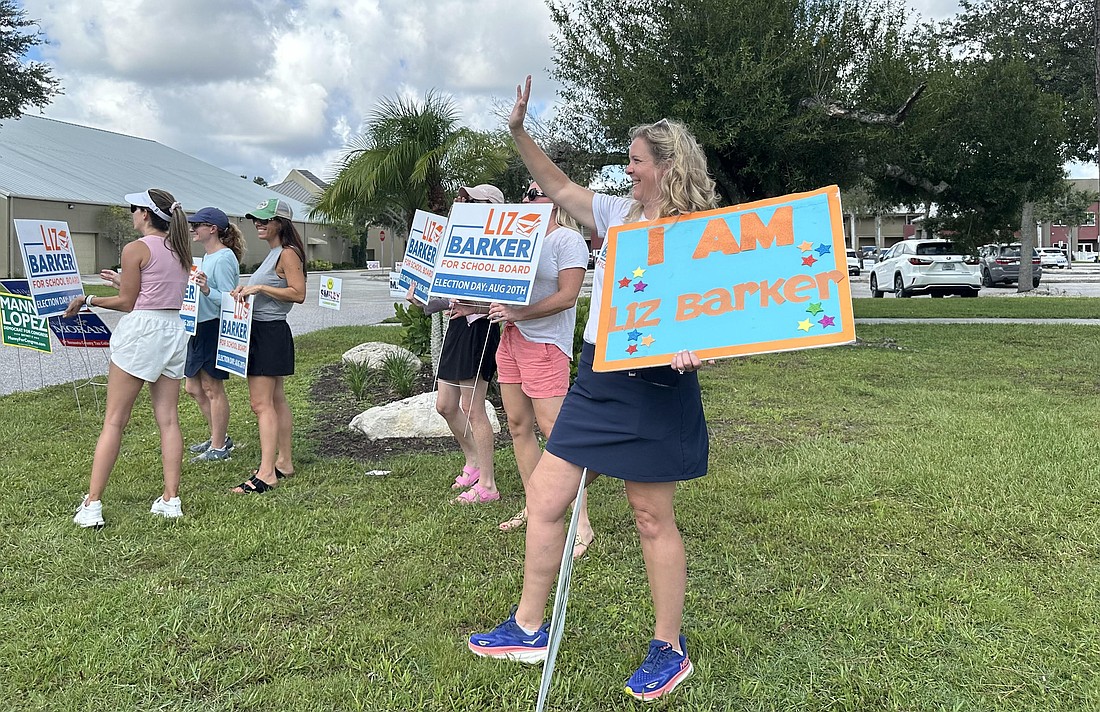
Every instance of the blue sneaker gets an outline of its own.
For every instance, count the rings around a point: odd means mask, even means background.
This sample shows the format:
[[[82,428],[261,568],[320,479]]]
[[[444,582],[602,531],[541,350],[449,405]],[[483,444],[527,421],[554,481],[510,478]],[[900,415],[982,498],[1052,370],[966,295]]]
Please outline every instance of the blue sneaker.
[[[671,692],[693,673],[693,666],[688,657],[685,638],[681,635],[679,641],[683,654],[677,653],[669,642],[651,640],[648,653],[642,664],[627,681],[625,691],[638,700],[651,701]]]
[[[478,656],[504,659],[529,663],[544,662],[547,658],[549,631],[549,622],[543,624],[541,628],[532,634],[528,634],[515,622],[515,608],[508,619],[488,633],[471,634],[468,644],[469,649]]]

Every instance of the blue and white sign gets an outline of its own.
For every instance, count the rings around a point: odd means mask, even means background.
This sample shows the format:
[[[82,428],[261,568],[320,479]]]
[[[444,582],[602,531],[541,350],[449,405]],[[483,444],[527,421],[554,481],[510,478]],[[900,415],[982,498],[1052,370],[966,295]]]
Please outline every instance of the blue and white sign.
[[[25,274],[28,280],[35,310],[38,316],[48,317],[62,314],[73,298],[82,297],[84,293],[69,230],[67,223],[59,221],[14,220],[18,240],[23,259]]]
[[[242,377],[247,377],[247,365],[250,341],[254,295],[249,295],[245,301],[237,301],[227,293],[223,293],[219,325],[219,335],[215,366],[217,368]]]
[[[194,334],[196,330],[200,289],[196,279],[202,265],[202,258],[192,257],[193,263],[184,293],[183,302],[179,314],[187,334]]]
[[[533,283],[553,204],[488,204],[456,203],[453,208],[445,232],[429,296],[524,305],[530,302]]]
[[[410,284],[415,285],[415,296],[422,303],[428,302],[428,294],[434,277],[439,249],[447,222],[445,217],[417,209],[412,223],[404,257],[400,267],[401,277],[399,288],[403,288],[399,297],[403,297]],[[395,291],[391,285],[391,294]]]
[[[50,328],[62,345],[72,347],[97,348],[109,348],[111,331],[101,318],[85,306],[74,317],[53,317],[48,320]],[[0,284],[10,293],[30,297],[30,289],[27,280],[0,280]]]

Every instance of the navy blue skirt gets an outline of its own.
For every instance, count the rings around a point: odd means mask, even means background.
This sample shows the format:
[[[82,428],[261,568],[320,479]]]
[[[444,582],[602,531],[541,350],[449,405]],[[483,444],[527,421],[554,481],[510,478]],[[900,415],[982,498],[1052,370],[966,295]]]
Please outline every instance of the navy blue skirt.
[[[667,366],[625,371],[596,373],[592,369],[594,346],[585,342],[578,363],[578,376],[565,398],[546,448],[548,452],[566,461],[598,473],[629,481],[660,482],[687,480],[707,474],[709,442],[697,373],[681,374]]]

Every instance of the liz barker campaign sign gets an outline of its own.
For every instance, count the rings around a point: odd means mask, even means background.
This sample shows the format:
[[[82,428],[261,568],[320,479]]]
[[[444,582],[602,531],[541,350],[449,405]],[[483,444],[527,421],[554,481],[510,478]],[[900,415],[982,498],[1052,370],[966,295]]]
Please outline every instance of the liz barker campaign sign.
[[[200,291],[196,278],[202,266],[202,258],[192,257],[193,263],[185,289],[182,306],[179,313],[185,329],[188,334],[194,334],[197,327],[198,303]]]
[[[407,290],[409,284],[415,285],[415,297],[426,304],[428,298],[428,293],[434,277],[437,257],[447,221],[444,217],[417,209],[411,226],[408,243],[400,270],[401,274],[401,286]]]
[[[62,314],[72,299],[84,294],[67,223],[58,221],[14,220],[23,260],[24,268],[37,314],[46,317]]]
[[[610,371],[669,364],[677,350],[692,350],[705,359],[847,344],[855,340],[850,285],[847,272],[839,189],[832,186],[815,191],[644,223],[625,225],[609,230],[594,370]]]
[[[430,293],[431,297],[447,297],[523,305],[528,304],[553,204],[489,204],[455,203],[445,230]]]
[[[239,302],[227,293],[223,293],[220,313],[218,345],[216,355],[215,368],[243,377],[247,377],[247,362],[249,349],[254,295],[249,295],[245,301]]]

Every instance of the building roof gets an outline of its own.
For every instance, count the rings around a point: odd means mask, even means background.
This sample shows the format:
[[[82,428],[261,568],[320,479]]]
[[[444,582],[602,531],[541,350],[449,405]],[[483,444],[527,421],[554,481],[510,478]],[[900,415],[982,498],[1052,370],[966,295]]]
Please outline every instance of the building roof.
[[[121,205],[125,194],[153,187],[168,190],[189,212],[205,206],[216,206],[232,216],[243,216],[264,200],[284,196],[257,184],[154,141],[25,114],[19,120],[6,120],[0,127],[0,196],[110,205]],[[296,220],[307,222],[309,206],[291,196],[287,196]]]
[[[311,203],[317,199],[311,192],[296,182],[292,181],[285,181],[267,187],[270,189],[295,200],[301,203]]]
[[[303,169],[293,169],[282,182],[269,186],[273,190],[306,204],[314,205],[319,197],[329,185],[318,178],[310,171]]]

